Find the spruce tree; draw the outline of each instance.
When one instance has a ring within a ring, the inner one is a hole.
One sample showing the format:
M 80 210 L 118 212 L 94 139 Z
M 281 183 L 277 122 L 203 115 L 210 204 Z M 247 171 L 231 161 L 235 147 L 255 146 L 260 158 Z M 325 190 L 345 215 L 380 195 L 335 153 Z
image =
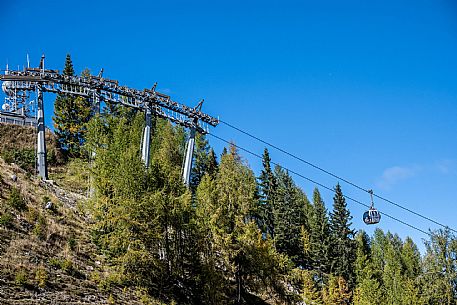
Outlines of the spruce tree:
M 193 158 L 193 165 L 191 173 L 190 186 L 193 191 L 195 191 L 198 185 L 205 174 L 208 173 L 209 159 L 209 146 L 207 141 L 204 135 L 197 134 L 195 138 L 195 146 Z
M 91 104 L 89 100 L 83 97 L 79 96 L 78 97 L 67 94 L 59 94 L 56 99 L 54 105 L 54 114 L 53 118 L 55 131 L 59 146 L 69 157 L 77 157 L 81 156 L 81 147 L 84 143 L 87 129 L 87 124 L 93 115 Z M 73 76 L 75 74 L 70 54 L 67 54 L 63 74 L 67 76 Z
M 382 273 L 382 270 L 376 270 L 372 262 L 371 255 L 370 241 L 368 235 L 363 231 L 359 231 L 356 236 L 356 241 L 357 247 L 355 267 L 356 283 L 356 287 L 354 291 L 354 305 L 379 305 L 384 304 L 383 291 L 381 283 L 379 279 Z
M 329 236 L 330 232 L 327 211 L 317 188 L 315 188 L 313 192 L 313 208 L 310 214 L 309 224 L 310 228 L 310 254 L 311 256 L 313 269 L 317 270 L 321 282 L 323 279 L 323 273 L 327 273 L 329 270 Z
M 236 148 L 232 145 L 227 153 L 222 156 L 216 178 L 212 180 L 209 175 L 205 176 L 197 189 L 196 196 L 198 202 L 196 212 L 204 232 L 206 248 L 203 258 L 210 277 L 215 281 L 204 291 L 207 298 L 217 300 L 214 304 L 243 303 L 248 303 L 249 293 L 256 291 L 265 293 L 272 288 L 276 293 L 283 294 L 284 290 L 281 283 L 277 281 L 288 264 L 286 258 L 275 251 L 270 240 L 263 239 L 253 218 L 257 208 L 256 197 L 257 187 L 253 173 L 245 164 L 237 152 Z M 218 274 L 224 274 L 220 278 Z
M 348 282 L 351 287 L 355 283 L 354 276 L 354 266 L 356 251 L 355 244 L 353 239 L 354 235 L 354 231 L 350 227 L 352 223 L 350 222 L 352 218 L 346 204 L 340 185 L 336 184 L 335 190 L 333 210 L 330 214 L 331 257 L 331 272 L 336 275 L 341 276 Z
M 262 229 L 262 232 L 273 239 L 275 236 L 275 232 L 274 228 L 275 224 L 275 198 L 277 190 L 277 182 L 270 163 L 271 161 L 268 150 L 265 148 L 262 161 L 263 168 L 260 175 L 258 179 L 259 183 L 259 188 L 260 198 L 259 202 L 260 206 L 260 225 Z
M 275 221 L 274 225 L 275 243 L 276 248 L 279 252 L 287 254 L 296 265 L 304 267 L 305 264 L 303 243 L 302 228 L 308 226 L 305 212 L 306 210 L 307 199 L 303 192 L 298 189 L 289 173 L 278 166 L 275 166 L 275 174 L 278 185 L 275 197 L 274 216 Z
M 213 179 L 215 178 L 218 170 L 218 164 L 216 155 L 213 149 L 214 148 L 211 148 L 208 156 L 207 165 L 207 172 L 209 176 Z
M 382 274 L 382 281 L 386 292 L 385 295 L 385 304 L 401 304 L 403 298 L 405 293 L 404 288 L 404 278 L 402 262 L 401 256 L 402 242 L 398 235 L 392 235 L 389 231 L 386 235 L 387 242 L 387 246 L 383 249 L 384 253 L 384 266 Z
M 423 276 L 419 279 L 424 291 L 426 304 L 457 304 L 457 239 L 448 228 L 431 231 L 430 240 L 426 241 L 426 253 L 424 257 L 422 265 L 423 271 Z

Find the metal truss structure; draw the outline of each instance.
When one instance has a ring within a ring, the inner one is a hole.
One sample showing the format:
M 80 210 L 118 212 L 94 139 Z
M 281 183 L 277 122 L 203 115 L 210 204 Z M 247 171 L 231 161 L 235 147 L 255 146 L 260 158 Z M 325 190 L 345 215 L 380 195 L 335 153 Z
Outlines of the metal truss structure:
M 2 81 L 2 89 L 6 95 L 5 103 L 3 109 L 0 113 L 0 118 L 19 117 L 24 118 L 24 122 L 33 122 L 30 117 L 30 111 L 29 92 L 36 92 L 37 101 L 36 118 L 36 124 L 38 132 L 37 143 L 37 165 L 39 175 L 44 179 L 48 179 L 46 157 L 43 94 L 45 92 L 74 95 L 90 99 L 99 107 L 101 102 L 118 104 L 142 110 L 145 114 L 146 125 L 144 131 L 142 145 L 142 158 L 147 168 L 149 164 L 149 154 L 151 123 L 152 115 L 166 119 L 176 124 L 190 129 L 190 136 L 186 150 L 183 172 L 183 182 L 189 186 L 195 137 L 196 132 L 206 134 L 211 126 L 218 126 L 219 120 L 201 111 L 202 101 L 194 108 L 189 107 L 172 100 L 168 95 L 156 91 L 156 84 L 150 89 L 139 90 L 120 85 L 118 81 L 103 78 L 103 69 L 98 76 L 69 76 L 60 74 L 58 70 L 44 69 L 44 54 L 41 59 L 39 68 L 26 68 L 22 70 L 5 70 L 4 74 L 0 74 L 0 81 Z

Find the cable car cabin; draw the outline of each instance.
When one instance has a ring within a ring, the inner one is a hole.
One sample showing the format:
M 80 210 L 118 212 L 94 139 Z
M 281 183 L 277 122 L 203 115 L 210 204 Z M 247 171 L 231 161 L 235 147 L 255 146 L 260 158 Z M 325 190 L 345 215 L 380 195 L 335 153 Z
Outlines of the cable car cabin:
M 380 212 L 376 209 L 375 208 L 371 208 L 363 214 L 363 220 L 367 225 L 379 223 L 381 216 Z

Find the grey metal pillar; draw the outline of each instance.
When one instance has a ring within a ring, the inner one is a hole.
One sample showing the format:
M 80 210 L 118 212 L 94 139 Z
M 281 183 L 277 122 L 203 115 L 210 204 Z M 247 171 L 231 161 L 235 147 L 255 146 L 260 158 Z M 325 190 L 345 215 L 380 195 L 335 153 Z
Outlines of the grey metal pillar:
M 46 156 L 45 129 L 44 118 L 44 112 L 43 93 L 41 85 L 38 85 L 37 92 L 37 167 L 39 175 L 43 180 L 47 180 L 48 176 Z
M 142 159 L 147 169 L 149 167 L 150 151 L 150 138 L 152 119 L 152 113 L 150 107 L 147 107 L 146 113 L 145 115 L 146 125 L 144 129 L 142 143 Z
M 194 147 L 195 139 L 195 135 L 196 131 L 195 128 L 191 128 L 190 131 L 190 136 L 187 145 L 185 159 L 183 171 L 183 181 L 186 186 L 189 187 L 190 183 L 190 179 L 192 166 Z

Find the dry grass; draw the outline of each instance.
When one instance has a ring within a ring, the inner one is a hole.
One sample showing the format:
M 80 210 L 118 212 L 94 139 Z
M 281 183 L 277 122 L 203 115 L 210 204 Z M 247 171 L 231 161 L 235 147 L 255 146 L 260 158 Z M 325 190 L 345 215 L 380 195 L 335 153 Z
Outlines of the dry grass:
M 9 149 L 34 149 L 36 141 L 36 128 L 28 126 L 21 126 L 17 125 L 0 123 L 0 144 L 1 142 L 0 150 Z M 51 131 L 47 130 L 46 133 L 46 142 L 47 148 L 51 150 L 56 149 L 57 145 L 56 137 Z
M 72 303 L 85 304 L 106 304 L 109 298 L 119 304 L 140 304 L 134 291 L 121 289 L 115 285 L 105 286 L 115 274 L 105 262 L 105 257 L 99 253 L 90 238 L 90 224 L 87 216 L 76 208 L 83 201 L 84 197 L 43 182 L 30 176 L 16 166 L 7 164 L 0 157 L 0 220 L 3 215 L 11 215 L 9 225 L 0 224 L 0 303 L 17 304 L 28 304 L 32 303 L 47 304 L 51 303 L 62 304 Z M 6 204 L 13 187 L 18 189 L 26 204 L 26 209 L 18 210 Z M 45 209 L 46 201 L 51 201 L 54 209 Z M 17 176 L 16 182 L 11 179 L 12 173 Z

